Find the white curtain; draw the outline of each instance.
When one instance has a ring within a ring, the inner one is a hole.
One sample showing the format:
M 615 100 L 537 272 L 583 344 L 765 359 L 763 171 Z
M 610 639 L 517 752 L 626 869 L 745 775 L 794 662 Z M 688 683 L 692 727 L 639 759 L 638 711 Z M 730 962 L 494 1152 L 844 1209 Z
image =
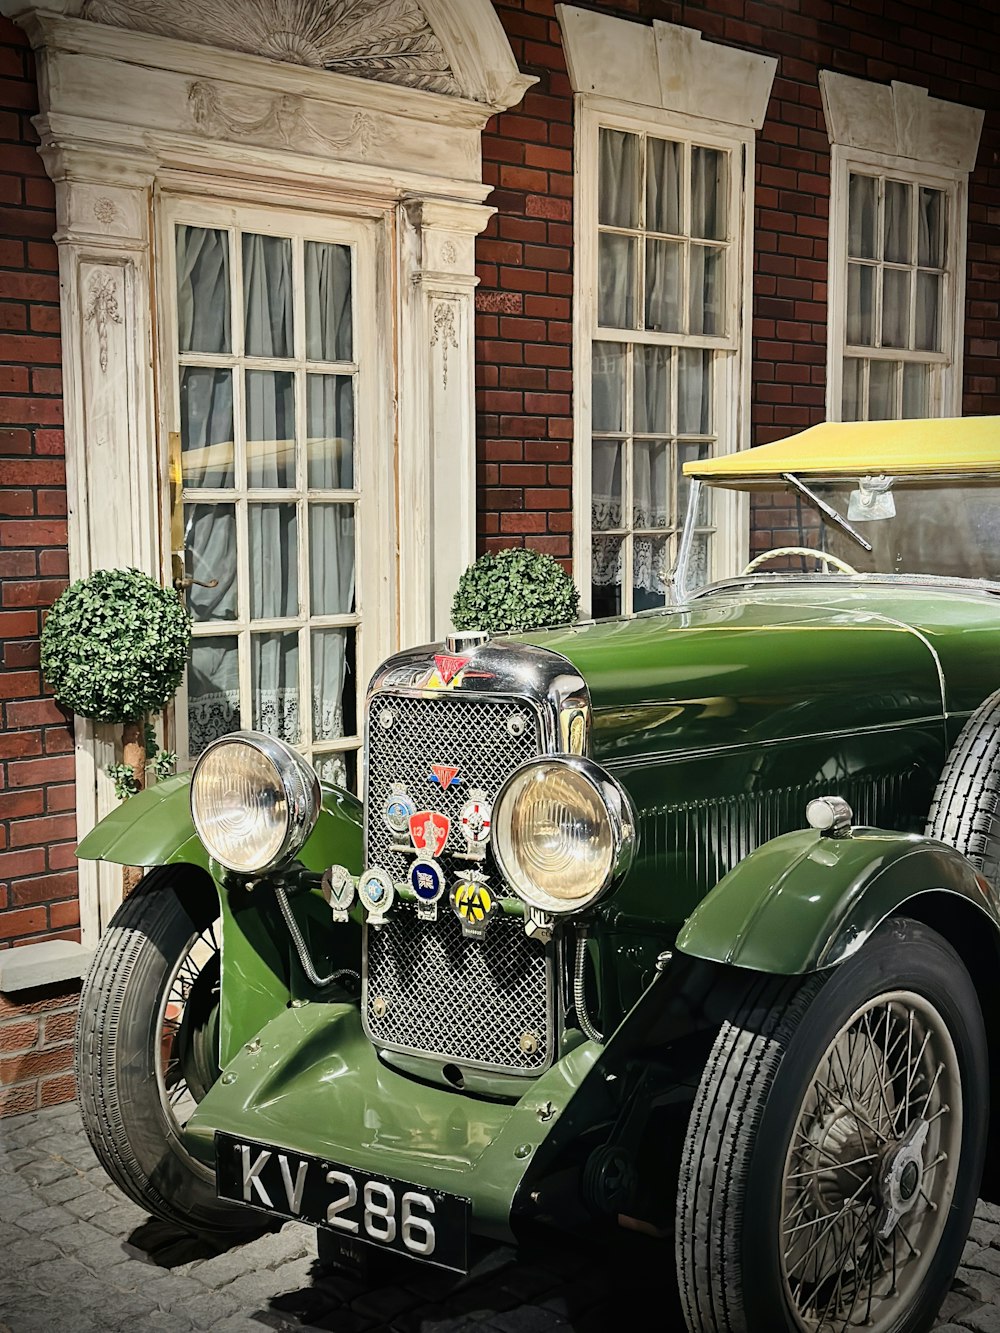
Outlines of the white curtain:
M 298 586 L 299 513 L 295 502 L 271 501 L 247 505 L 250 614 L 253 619 L 292 618 L 304 612 L 307 594 L 314 614 L 347 613 L 354 609 L 354 505 L 317 504 L 310 514 L 309 590 Z M 229 295 L 228 239 L 224 233 L 180 226 L 177 233 L 178 300 L 182 351 L 227 351 Z M 242 239 L 246 353 L 255 356 L 284 358 L 293 356 L 292 245 L 288 239 L 245 234 Z M 296 485 L 294 376 L 290 370 L 248 370 L 244 382 L 248 486 L 279 489 Z M 219 580 L 216 589 L 191 588 L 190 604 L 196 620 L 236 618 L 236 508 L 231 505 L 188 504 L 184 517 L 189 573 Z M 308 383 L 307 480 L 310 487 L 353 488 L 353 385 L 350 376 L 311 375 Z M 351 316 L 350 253 L 348 247 L 306 243 L 306 341 L 310 360 L 349 359 Z M 188 680 L 190 753 L 198 754 L 210 740 L 240 727 L 240 704 L 236 636 L 195 640 Z M 251 635 L 251 699 L 247 710 L 252 726 L 296 744 L 301 738 L 297 631 Z M 184 424 L 185 486 L 233 486 L 232 464 L 205 447 L 232 438 L 232 372 L 198 370 L 189 388 Z M 342 734 L 348 632 L 315 634 L 313 657 L 313 736 L 329 740 Z M 339 760 L 330 771 L 342 775 Z

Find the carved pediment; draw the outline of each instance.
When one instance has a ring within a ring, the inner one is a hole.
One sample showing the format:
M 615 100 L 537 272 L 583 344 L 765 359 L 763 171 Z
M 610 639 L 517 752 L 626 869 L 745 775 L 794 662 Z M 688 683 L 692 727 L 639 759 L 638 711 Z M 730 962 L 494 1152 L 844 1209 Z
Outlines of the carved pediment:
M 303 66 L 452 95 L 461 92 L 442 45 L 416 0 L 86 0 L 81 17 L 101 23 L 261 56 Z

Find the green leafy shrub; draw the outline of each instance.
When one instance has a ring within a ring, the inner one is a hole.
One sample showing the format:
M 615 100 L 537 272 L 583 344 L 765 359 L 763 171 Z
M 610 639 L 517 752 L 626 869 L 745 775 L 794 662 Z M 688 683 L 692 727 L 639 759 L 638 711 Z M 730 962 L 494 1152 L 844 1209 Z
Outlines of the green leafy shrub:
M 73 583 L 55 602 L 46 619 L 41 639 L 41 667 L 59 703 L 76 714 L 107 723 L 128 724 L 160 711 L 175 692 L 185 667 L 191 634 L 191 619 L 174 591 L 162 587 L 138 569 L 100 570 Z
M 493 633 L 539 628 L 569 623 L 576 619 L 580 595 L 571 579 L 552 556 L 527 549 L 509 549 L 480 556 L 460 577 L 452 608 L 452 620 L 456 629 L 482 629 Z

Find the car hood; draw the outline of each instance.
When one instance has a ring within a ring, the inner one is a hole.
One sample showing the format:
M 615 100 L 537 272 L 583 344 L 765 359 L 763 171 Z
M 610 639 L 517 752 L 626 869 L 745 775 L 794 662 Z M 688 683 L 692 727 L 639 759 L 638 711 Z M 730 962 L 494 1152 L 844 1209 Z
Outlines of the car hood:
M 868 729 L 881 730 L 944 718 L 946 710 L 970 710 L 983 696 L 984 658 L 997 659 L 999 607 L 983 594 L 870 585 L 840 588 L 797 585 L 712 592 L 685 607 L 629 618 L 593 622 L 529 636 L 531 642 L 565 655 L 589 684 L 594 711 L 593 753 L 603 759 L 693 751 Z

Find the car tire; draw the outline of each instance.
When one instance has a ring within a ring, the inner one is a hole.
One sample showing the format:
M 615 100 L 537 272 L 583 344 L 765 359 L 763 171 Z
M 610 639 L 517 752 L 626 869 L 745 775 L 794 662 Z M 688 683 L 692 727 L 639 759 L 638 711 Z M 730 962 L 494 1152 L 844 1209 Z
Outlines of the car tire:
M 79 1102 L 85 1130 L 103 1167 L 123 1192 L 147 1211 L 181 1228 L 198 1233 L 260 1234 L 260 1218 L 216 1199 L 213 1171 L 190 1152 L 184 1141 L 184 1120 L 218 1076 L 216 1019 L 218 1007 L 219 950 L 215 932 L 219 899 L 206 873 L 190 866 L 159 867 L 146 874 L 114 915 L 97 951 L 82 990 L 76 1034 L 76 1069 Z
M 752 980 L 717 1037 L 695 1098 L 682 1153 L 677 1202 L 676 1255 L 680 1294 L 688 1329 L 695 1333 L 785 1333 L 815 1328 L 831 1333 L 862 1326 L 872 1333 L 920 1333 L 930 1328 L 959 1262 L 972 1218 L 983 1164 L 988 1118 L 988 1052 L 976 989 L 959 956 L 943 938 L 919 922 L 891 917 L 859 952 L 830 974 Z
M 925 833 L 956 848 L 996 887 L 1000 886 L 1000 691 L 987 698 L 970 716 L 958 736 L 943 769 L 928 816 Z

